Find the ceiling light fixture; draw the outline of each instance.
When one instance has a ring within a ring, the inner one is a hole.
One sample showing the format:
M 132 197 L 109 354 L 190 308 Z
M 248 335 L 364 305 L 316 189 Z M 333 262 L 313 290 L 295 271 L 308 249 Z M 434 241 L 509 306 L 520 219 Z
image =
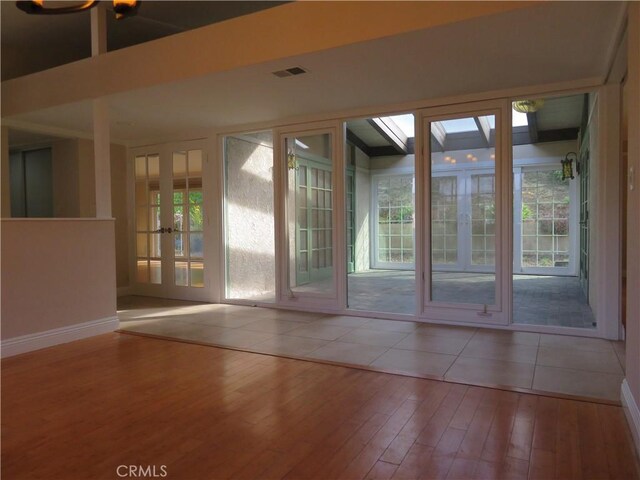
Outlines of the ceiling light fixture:
M 70 5 L 66 1 L 64 6 L 45 6 L 44 0 L 21 0 L 16 2 L 17 8 L 29 14 L 57 15 L 62 14 L 74 13 L 90 9 L 100 4 L 99 0 L 87 0 L 78 2 L 74 2 Z M 115 18 L 119 20 L 136 14 L 142 0 L 113 0 L 113 10 L 115 14 Z M 48 4 L 55 4 L 59 2 L 49 1 Z
M 517 100 L 512 103 L 512 107 L 516 112 L 525 113 L 533 113 L 537 111 L 544 106 L 544 99 L 536 99 L 534 100 Z

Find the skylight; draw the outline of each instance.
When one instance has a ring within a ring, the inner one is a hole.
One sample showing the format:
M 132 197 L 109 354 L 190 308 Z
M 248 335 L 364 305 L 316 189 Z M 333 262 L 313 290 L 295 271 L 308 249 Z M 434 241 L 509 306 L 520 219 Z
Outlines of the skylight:
M 512 126 L 514 127 L 523 126 L 527 126 L 528 124 L 527 115 L 524 113 L 518 112 L 514 110 L 512 110 Z
M 462 119 L 444 120 L 439 122 L 442 126 L 447 134 L 455 133 L 468 132 L 474 132 L 479 130 L 474 119 L 472 118 L 460 118 Z
M 409 138 L 415 137 L 415 129 L 414 118 L 413 114 L 404 114 L 400 115 L 385 117 L 392 120 L 403 132 Z

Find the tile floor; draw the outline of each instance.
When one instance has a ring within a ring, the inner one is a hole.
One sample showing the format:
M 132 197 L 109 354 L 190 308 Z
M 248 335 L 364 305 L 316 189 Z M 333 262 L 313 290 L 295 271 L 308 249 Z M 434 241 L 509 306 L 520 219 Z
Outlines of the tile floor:
M 477 385 L 497 386 L 568 395 L 618 402 L 624 367 L 624 348 L 622 342 L 613 342 L 601 339 L 464 327 L 447 326 L 410 322 L 218 304 L 204 304 L 140 297 L 122 297 L 119 302 L 120 331 L 173 338 L 260 353 L 331 362 L 408 375 L 441 379 Z
M 521 324 L 552 325 L 586 328 L 595 328 L 595 320 L 590 307 L 584 298 L 577 277 L 567 277 L 532 275 L 513 275 L 514 321 Z M 348 276 L 349 307 L 355 310 L 414 314 L 415 309 L 415 273 L 411 271 L 389 270 L 371 270 L 363 272 L 353 273 Z M 463 300 L 469 303 L 488 304 L 495 302 L 495 275 L 480 273 L 434 272 L 433 287 L 434 299 L 445 302 L 459 302 Z

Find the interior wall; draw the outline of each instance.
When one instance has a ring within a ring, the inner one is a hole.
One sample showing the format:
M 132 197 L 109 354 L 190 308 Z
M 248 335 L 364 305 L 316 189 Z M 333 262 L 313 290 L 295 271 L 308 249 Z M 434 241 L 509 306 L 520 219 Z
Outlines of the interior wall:
M 130 285 L 129 273 L 129 231 L 127 181 L 127 151 L 126 147 L 121 145 L 111 144 L 110 154 L 111 160 L 111 189 L 112 215 L 115 220 L 116 275 L 116 283 L 118 288 L 125 287 Z
M 0 190 L 1 192 L 0 206 L 1 204 L 1 218 L 9 218 L 11 215 L 10 187 L 9 144 L 9 129 L 5 125 L 1 127 L 0 153 L 1 171 L 0 170 L 1 186 Z
M 640 291 L 640 249 L 632 247 L 637 246 L 640 236 L 640 2 L 630 2 L 629 7 L 628 40 L 628 63 L 626 99 L 628 110 L 628 171 L 629 179 L 627 187 L 627 240 L 629 247 L 627 251 L 627 286 L 628 290 L 627 301 L 626 358 L 625 380 L 628 386 L 631 397 L 626 399 L 626 411 L 639 454 L 640 452 L 640 311 L 640 296 L 636 293 Z
M 2 317 L 2 327 L 1 336 L 3 340 L 75 325 L 90 321 L 112 318 L 116 316 L 115 279 L 114 236 L 113 221 L 88 219 L 3 219 L 1 229 L 2 267 L 1 271 Z
M 54 204 L 54 216 L 58 218 L 73 218 L 80 217 L 79 190 L 78 153 L 78 142 L 74 139 L 62 139 L 52 143 L 53 182 Z

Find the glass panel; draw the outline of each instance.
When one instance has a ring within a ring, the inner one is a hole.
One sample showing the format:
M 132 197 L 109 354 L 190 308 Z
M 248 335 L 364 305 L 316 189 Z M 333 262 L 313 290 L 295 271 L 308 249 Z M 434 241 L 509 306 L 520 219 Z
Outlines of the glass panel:
M 186 152 L 173 152 L 173 178 L 180 177 L 186 177 L 187 171 L 187 157 Z
M 290 287 L 292 292 L 333 293 L 332 225 L 334 220 L 331 201 L 333 180 L 333 164 L 330 134 L 318 134 L 286 139 L 286 160 L 288 168 L 288 218 L 296 220 L 289 223 L 290 253 Z
M 162 280 L 161 279 L 162 275 L 161 274 L 161 260 L 152 260 L 148 263 L 150 263 L 150 283 L 155 284 L 161 284 Z
M 140 232 L 148 231 L 148 207 L 145 206 L 141 207 L 136 207 L 136 230 Z
M 190 283 L 192 287 L 204 287 L 204 266 L 202 262 L 190 262 Z
M 431 137 L 431 300 L 437 302 L 494 305 L 496 300 L 495 258 L 496 206 L 495 171 L 495 139 L 490 127 L 495 124 L 495 116 L 469 117 L 430 123 Z M 478 125 L 488 126 L 484 132 Z
M 347 259 L 348 308 L 365 311 L 414 314 L 416 310 L 414 233 L 415 227 L 415 157 L 409 148 L 407 154 L 375 155 L 376 146 L 382 145 L 367 135 L 360 136 L 373 124 L 385 125 L 402 144 L 410 145 L 414 139 L 414 115 L 408 114 L 389 117 L 361 118 L 346 121 L 347 139 L 345 158 L 347 200 L 346 209 L 346 242 L 349 255 Z
M 186 250 L 187 246 L 185 240 L 186 235 L 181 233 L 176 233 L 178 234 L 174 234 L 174 251 L 175 257 L 186 257 L 187 253 Z
M 182 206 L 175 206 L 173 207 L 174 213 L 174 227 L 173 225 L 174 230 L 179 231 L 177 232 L 184 231 L 184 207 Z
M 150 241 L 150 257 L 161 258 L 161 235 L 163 234 L 157 233 L 151 233 L 149 237 Z
M 203 231 L 203 226 L 202 205 L 189 205 L 189 223 L 190 223 L 189 227 L 190 231 Z
M 148 257 L 148 234 L 145 233 L 141 234 L 136 234 L 136 253 L 137 257 Z
M 249 299 L 275 303 L 275 242 L 273 188 L 273 141 L 271 132 L 260 132 L 226 137 L 224 142 L 225 184 L 225 199 L 224 208 L 226 247 L 226 297 L 236 299 Z M 304 168 L 299 166 L 298 173 L 304 172 Z
M 591 122 L 585 129 L 581 119 L 591 117 L 592 93 L 540 99 L 535 106 L 537 119 L 553 116 L 557 122 L 544 128 L 547 134 L 559 133 L 561 125 L 564 130 L 574 129 L 575 134 L 564 136 L 562 142 L 542 143 L 525 135 L 527 127 L 513 126 L 513 156 L 514 212 L 513 242 L 514 248 L 512 287 L 513 295 L 513 323 L 544 325 L 592 329 L 596 327 L 596 319 L 590 303 L 595 287 L 589 283 L 589 272 L 594 259 L 589 254 L 590 239 L 599 234 L 593 227 L 591 211 L 595 210 L 598 197 L 592 189 L 598 183 L 590 174 L 589 145 L 593 146 L 591 139 L 599 137 L 597 125 Z M 574 161 L 572 167 L 574 178 L 562 180 L 562 160 L 566 154 Z
M 139 283 L 149 283 L 149 271 L 148 260 L 141 260 L 137 260 L 136 281 Z
M 136 180 L 145 180 L 147 175 L 146 166 L 146 156 L 135 156 L 135 176 Z
M 202 150 L 190 150 L 188 153 L 188 173 L 190 177 L 202 177 Z
M 156 154 L 147 156 L 148 168 L 148 179 L 158 181 L 160 176 L 160 160 L 159 155 Z
M 174 266 L 175 281 L 175 285 L 180 286 L 188 286 L 188 262 L 182 261 L 175 261 Z
M 189 258 L 203 258 L 203 233 L 195 233 L 189 235 L 189 247 L 190 253 Z

